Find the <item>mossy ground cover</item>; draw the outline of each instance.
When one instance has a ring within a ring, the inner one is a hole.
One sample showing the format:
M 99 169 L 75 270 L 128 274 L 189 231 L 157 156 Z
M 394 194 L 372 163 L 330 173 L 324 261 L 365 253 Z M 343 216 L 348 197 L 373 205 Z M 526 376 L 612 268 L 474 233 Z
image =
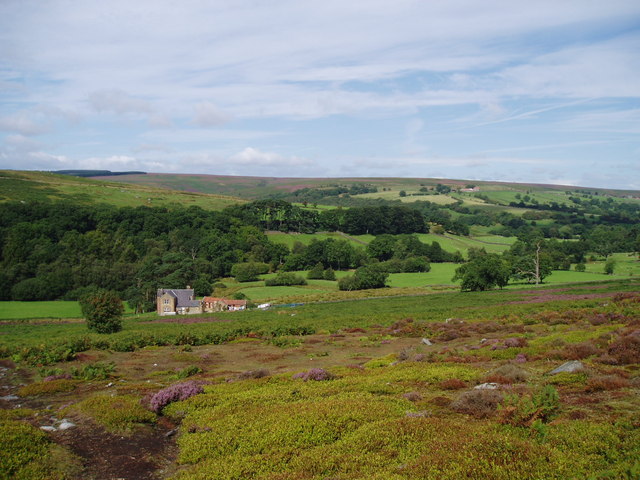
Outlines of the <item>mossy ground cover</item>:
M 21 338 L 35 348 L 44 341 L 63 344 L 74 338 L 89 338 L 88 349 L 68 361 L 41 367 L 20 363 L 32 372 L 22 403 L 35 399 L 51 408 L 46 415 L 70 416 L 82 430 L 89 422 L 136 437 L 140 424 L 157 419 L 140 405 L 143 398 L 179 381 L 176 374 L 193 366 L 190 379 L 204 384 L 204 393 L 167 406 L 158 420 L 179 423 L 177 469 L 170 477 L 178 479 L 340 479 L 569 478 L 636 478 L 640 453 L 638 359 L 626 364 L 615 345 L 638 328 L 640 285 L 632 280 L 554 289 L 435 294 L 427 296 L 340 302 L 254 312 L 219 314 L 202 323 L 149 323 L 150 317 L 127 318 L 124 332 L 106 336 L 88 336 L 81 323 L 2 325 L 4 346 Z M 478 404 L 471 402 L 459 411 L 460 398 L 486 380 L 499 383 L 499 393 L 526 399 L 548 384 L 559 391 L 559 405 L 551 421 L 517 425 L 496 405 L 487 415 L 474 415 Z M 84 365 L 113 363 L 116 367 L 106 380 L 73 379 L 74 391 L 43 392 L 44 375 L 87 371 Z M 39 430 L 21 430 L 10 458 L 25 458 Z M 581 373 L 554 377 L 547 372 L 569 359 L 580 359 L 586 367 Z M 23 425 L 43 418 L 37 407 L 3 419 Z M 315 368 L 329 371 L 331 380 L 317 381 L 295 378 L 293 374 Z M 46 466 L 54 457 L 51 439 L 44 435 L 45 448 L 39 455 Z M 545 291 L 544 303 L 511 303 L 527 300 Z M 576 298 L 596 292 L 610 297 Z M 434 345 L 425 345 L 421 338 L 429 338 Z

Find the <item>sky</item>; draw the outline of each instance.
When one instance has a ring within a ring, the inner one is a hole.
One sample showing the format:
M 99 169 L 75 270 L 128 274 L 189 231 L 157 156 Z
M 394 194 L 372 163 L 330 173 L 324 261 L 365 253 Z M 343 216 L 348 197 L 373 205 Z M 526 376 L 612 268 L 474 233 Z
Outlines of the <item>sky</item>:
M 35 170 L 85 169 L 140 170 L 148 172 L 291 177 L 413 177 L 545 183 L 640 190 L 640 3 L 636 0 L 471 1 L 353 0 L 224 0 L 0 0 L 0 169 Z

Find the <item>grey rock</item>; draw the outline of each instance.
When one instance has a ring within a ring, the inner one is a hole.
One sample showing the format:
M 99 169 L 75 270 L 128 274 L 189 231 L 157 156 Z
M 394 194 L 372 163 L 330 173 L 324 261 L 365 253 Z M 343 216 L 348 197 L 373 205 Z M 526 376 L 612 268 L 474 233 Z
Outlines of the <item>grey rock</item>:
M 494 390 L 498 389 L 499 385 L 496 383 L 484 383 L 474 387 L 474 389 L 483 390 Z
M 426 338 L 422 338 L 421 343 L 428 346 L 434 345 L 433 344 L 430 340 Z
M 571 373 L 585 369 L 582 362 L 576 360 L 574 361 L 570 361 L 565 363 L 548 373 L 553 375 L 564 372 Z
M 58 427 L 59 430 L 66 430 L 72 428 L 74 428 L 76 425 L 72 422 L 65 420 L 63 420 L 61 424 Z
M 54 432 L 57 430 L 56 427 L 52 426 L 41 426 L 40 429 L 47 432 Z
M 7 396 L 0 397 L 0 400 L 9 401 L 14 401 L 19 399 L 19 397 L 15 395 L 5 395 Z

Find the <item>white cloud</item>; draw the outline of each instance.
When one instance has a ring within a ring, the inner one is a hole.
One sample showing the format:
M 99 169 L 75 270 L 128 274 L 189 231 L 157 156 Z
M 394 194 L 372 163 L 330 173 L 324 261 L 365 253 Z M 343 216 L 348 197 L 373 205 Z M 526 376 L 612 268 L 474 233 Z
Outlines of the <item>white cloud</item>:
M 274 153 L 261 151 L 251 147 L 248 147 L 243 150 L 229 157 L 229 161 L 236 165 L 244 165 L 251 166 L 251 165 L 276 167 L 297 166 L 306 166 L 314 164 L 310 160 L 294 156 L 287 157 Z
M 92 92 L 88 97 L 89 102 L 94 109 L 100 112 L 110 112 L 122 115 L 130 113 L 147 114 L 151 113 L 153 110 L 149 102 L 132 96 L 121 90 L 115 89 L 111 90 L 103 90 Z
M 26 111 L 21 111 L 8 116 L 0 117 L 0 130 L 3 131 L 16 132 L 20 134 L 29 136 L 34 135 L 38 135 L 46 132 L 51 128 L 41 119 L 35 119 L 33 115 Z
M 211 102 L 202 102 L 194 106 L 195 112 L 193 120 L 194 124 L 201 127 L 218 127 L 230 121 L 231 119 L 230 115 L 221 110 Z

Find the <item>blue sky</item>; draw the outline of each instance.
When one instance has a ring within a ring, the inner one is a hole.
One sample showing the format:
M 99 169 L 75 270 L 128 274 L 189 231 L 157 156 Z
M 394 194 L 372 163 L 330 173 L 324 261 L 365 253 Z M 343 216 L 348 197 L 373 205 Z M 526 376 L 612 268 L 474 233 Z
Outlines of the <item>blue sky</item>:
M 336 1 L 185 1 L 3 0 L 0 4 L 0 168 L 53 170 L 75 168 L 263 176 L 393 176 L 452 178 L 564 184 L 640 190 L 640 3 L 636 1 L 461 1 L 434 2 L 402 0 Z

